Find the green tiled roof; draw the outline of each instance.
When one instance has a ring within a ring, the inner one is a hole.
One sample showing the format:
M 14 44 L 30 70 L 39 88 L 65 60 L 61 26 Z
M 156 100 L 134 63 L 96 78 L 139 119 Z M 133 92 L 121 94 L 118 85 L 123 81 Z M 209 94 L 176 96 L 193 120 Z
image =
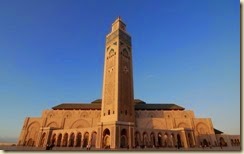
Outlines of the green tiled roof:
M 180 106 L 173 104 L 136 104 L 135 106 L 135 110 L 184 110 L 184 108 Z
M 222 134 L 223 132 L 219 130 L 214 128 L 215 135 L 216 134 Z
M 61 110 L 86 110 L 90 109 L 95 110 L 101 110 L 101 99 L 96 99 L 98 100 L 93 101 L 89 104 L 79 103 L 66 103 L 60 104 L 56 106 L 52 107 L 52 109 L 56 110 L 60 109 Z M 135 106 L 135 110 L 184 110 L 184 108 L 180 106 L 173 104 L 146 104 L 144 101 L 137 99 L 134 100 Z
M 94 109 L 101 110 L 101 105 L 100 103 L 94 104 L 89 104 L 75 103 L 76 104 L 72 103 L 63 103 L 65 104 L 61 104 L 53 107 L 51 108 L 55 110 L 59 109 L 70 110 L 76 110 L 74 109 L 79 110 L 79 109 L 81 110 Z

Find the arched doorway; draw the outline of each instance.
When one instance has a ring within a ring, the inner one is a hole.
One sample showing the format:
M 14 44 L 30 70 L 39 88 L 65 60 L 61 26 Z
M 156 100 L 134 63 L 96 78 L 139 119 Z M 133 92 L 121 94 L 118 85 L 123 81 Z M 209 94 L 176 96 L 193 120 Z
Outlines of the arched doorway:
M 68 133 L 65 133 L 63 140 L 63 145 L 61 146 L 66 147 L 67 146 L 68 140 Z
M 69 147 L 73 147 L 74 145 L 74 140 L 75 136 L 74 133 L 71 133 L 69 141 Z
M 30 138 L 27 143 L 27 146 L 33 146 L 33 142 L 34 142 L 32 138 Z
M 140 146 L 141 142 L 140 134 L 141 133 L 137 132 L 135 134 L 135 144 L 136 148 L 138 146 Z
M 148 137 L 147 133 L 145 131 L 143 134 L 143 145 L 147 147 L 149 146 Z
M 155 136 L 153 132 L 150 134 L 150 138 L 151 146 L 153 147 L 157 146 L 155 144 Z
M 161 147 L 162 147 L 162 137 L 161 133 L 158 133 L 158 146 Z
M 177 144 L 179 147 L 183 147 L 182 146 L 181 138 L 179 134 L 177 134 Z
M 193 139 L 191 134 L 189 132 L 188 135 L 189 146 L 191 147 L 195 146 L 193 144 Z
M 207 140 L 205 139 L 203 139 L 203 145 L 204 147 L 208 147 L 209 146 Z
M 168 140 L 168 135 L 169 134 L 165 133 L 163 138 L 164 140 L 163 146 L 166 147 L 168 146 L 168 142 L 169 138 Z
M 172 132 L 171 137 L 171 143 L 172 147 L 175 147 L 176 145 L 176 140 L 174 134 Z
M 76 141 L 76 147 L 81 147 L 81 142 L 82 136 L 80 132 L 77 134 Z
M 122 129 L 120 137 L 120 147 L 122 148 L 126 148 L 127 146 L 127 134 L 126 129 Z
M 41 138 L 40 147 L 45 147 L 44 142 L 45 144 L 46 137 L 46 133 L 43 133 Z
M 51 144 L 53 146 L 55 146 L 56 136 L 56 135 L 55 133 L 52 137 Z
M 60 147 L 61 146 L 62 134 L 59 134 L 57 142 L 57 147 Z
M 110 148 L 110 144 L 111 142 L 110 139 L 111 141 L 110 137 L 110 133 L 109 129 L 106 128 L 103 132 L 103 148 Z
M 91 136 L 91 147 L 96 147 L 96 137 L 97 133 L 95 132 L 93 132 Z
M 84 135 L 83 143 L 83 147 L 86 147 L 88 145 L 89 139 L 89 133 L 87 131 Z
M 221 138 L 220 136 L 219 142 L 220 140 L 220 147 L 222 145 L 223 146 L 227 146 L 227 144 L 222 136 Z

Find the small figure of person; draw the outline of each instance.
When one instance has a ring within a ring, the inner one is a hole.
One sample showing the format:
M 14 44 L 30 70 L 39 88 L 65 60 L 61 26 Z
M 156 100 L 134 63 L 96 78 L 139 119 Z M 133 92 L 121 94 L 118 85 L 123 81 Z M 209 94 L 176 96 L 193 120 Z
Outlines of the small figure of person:
M 90 150 L 90 144 L 87 144 L 87 148 L 86 146 L 87 150 Z

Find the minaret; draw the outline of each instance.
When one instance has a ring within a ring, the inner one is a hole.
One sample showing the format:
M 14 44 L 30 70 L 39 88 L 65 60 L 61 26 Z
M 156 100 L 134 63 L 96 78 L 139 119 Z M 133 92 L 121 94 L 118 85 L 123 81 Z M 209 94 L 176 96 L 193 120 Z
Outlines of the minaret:
M 105 59 L 104 66 L 103 88 L 102 97 L 101 120 L 101 133 L 102 141 L 101 146 L 103 147 L 109 144 L 111 148 L 118 148 L 122 146 L 132 146 L 133 139 L 134 119 L 134 107 L 133 84 L 132 56 L 131 45 L 131 38 L 126 31 L 126 25 L 122 21 L 119 16 L 112 25 L 112 30 L 106 37 Z M 109 132 L 109 139 L 106 140 L 106 135 L 105 131 Z

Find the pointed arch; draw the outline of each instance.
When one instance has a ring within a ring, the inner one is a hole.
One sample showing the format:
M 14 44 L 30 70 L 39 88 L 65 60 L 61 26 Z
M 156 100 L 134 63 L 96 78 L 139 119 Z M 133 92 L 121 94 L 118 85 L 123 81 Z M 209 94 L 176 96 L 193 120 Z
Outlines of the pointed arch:
M 90 123 L 86 120 L 82 119 L 78 119 L 80 120 L 77 120 L 74 122 L 73 123 L 70 128 L 70 129 L 75 128 L 86 128 L 90 127 Z
M 76 142 L 76 147 L 81 147 L 82 136 L 81 132 L 79 132 L 77 133 Z
M 57 147 L 60 147 L 61 145 L 62 138 L 62 134 L 59 134 L 58 136 L 57 143 Z
M 91 147 L 96 147 L 96 143 L 97 133 L 96 131 L 93 131 L 91 135 Z
M 141 145 L 141 137 L 139 132 L 137 130 L 135 133 L 135 145 L 136 147 Z
M 53 121 L 49 123 L 45 126 L 48 127 L 58 128 L 58 124 L 55 122 Z
M 127 139 L 127 130 L 126 129 L 122 129 L 120 135 L 120 147 L 122 148 L 126 148 L 128 143 L 126 142 L 128 142 Z
M 105 130 L 104 128 L 103 135 L 103 146 L 101 147 L 106 148 L 110 148 L 111 140 L 110 135 L 110 131 L 107 127 Z
M 63 147 L 67 147 L 68 143 L 68 133 L 65 133 L 63 139 L 63 144 L 62 145 Z
M 41 147 L 45 147 L 45 144 L 44 144 L 46 140 L 46 132 L 44 132 L 41 137 L 40 146 Z
M 209 128 L 205 123 L 201 122 L 197 124 L 196 127 L 197 130 L 200 135 L 207 134 L 209 133 Z
M 83 140 L 83 147 L 86 147 L 88 145 L 89 141 L 89 133 L 87 131 L 84 135 Z

